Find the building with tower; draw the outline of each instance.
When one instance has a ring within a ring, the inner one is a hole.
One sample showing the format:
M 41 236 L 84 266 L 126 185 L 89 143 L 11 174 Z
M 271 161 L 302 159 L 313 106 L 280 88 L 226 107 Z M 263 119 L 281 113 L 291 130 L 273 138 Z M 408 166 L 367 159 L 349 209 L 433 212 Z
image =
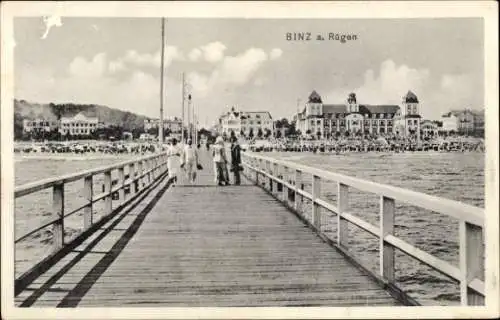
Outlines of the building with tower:
M 377 105 L 359 104 L 355 93 L 350 93 L 347 98 L 344 104 L 324 104 L 321 97 L 315 90 L 310 95 L 306 104 L 302 112 L 298 113 L 296 117 L 296 126 L 303 136 L 313 136 L 321 138 L 329 138 L 335 135 L 343 134 L 346 135 L 354 135 L 373 134 L 382 135 L 395 133 L 394 128 L 395 124 L 394 119 L 400 110 L 399 105 Z
M 420 114 L 419 101 L 416 95 L 413 92 L 409 91 L 402 99 L 402 105 L 399 109 L 394 118 L 394 133 L 401 136 L 408 136 L 413 134 L 417 135 L 418 140 L 420 136 L 420 124 L 422 118 Z

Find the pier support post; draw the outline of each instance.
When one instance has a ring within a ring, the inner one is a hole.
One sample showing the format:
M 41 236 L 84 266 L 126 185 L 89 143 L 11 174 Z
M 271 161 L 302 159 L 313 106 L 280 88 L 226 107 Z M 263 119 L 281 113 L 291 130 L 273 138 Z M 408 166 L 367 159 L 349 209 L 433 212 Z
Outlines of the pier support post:
M 62 248 L 64 244 L 64 184 L 62 183 L 53 186 L 53 215 L 58 219 L 53 225 L 53 247 L 54 251 L 58 250 Z
M 321 227 L 321 210 L 320 206 L 316 203 L 316 201 L 321 195 L 321 180 L 319 176 L 313 175 L 312 186 L 312 223 L 319 231 Z
M 106 171 L 104 174 L 104 184 L 105 190 L 104 192 L 109 194 L 105 197 L 105 202 L 104 215 L 109 215 L 112 211 L 112 196 L 111 192 L 112 184 L 111 175 L 111 171 Z
M 337 245 L 342 246 L 347 245 L 348 226 L 348 222 L 342 217 L 342 213 L 346 212 L 348 207 L 349 197 L 349 187 L 346 185 L 339 182 L 338 184 L 337 193 L 338 209 L 339 211 L 337 215 Z
M 394 247 L 384 241 L 385 236 L 393 234 L 394 230 L 395 214 L 395 201 L 393 199 L 382 196 L 380 198 L 380 214 L 379 218 L 380 224 L 379 249 L 380 271 L 380 275 L 391 283 L 395 281 L 395 252 Z
M 125 180 L 124 167 L 122 167 L 118 169 L 118 182 L 117 184 L 120 188 L 118 192 L 119 196 L 120 202 L 121 203 L 125 202 L 125 191 L 124 184 Z
M 460 238 L 460 268 L 461 274 L 460 287 L 461 305 L 465 306 L 470 305 L 484 305 L 484 297 L 469 287 L 469 283 L 475 278 L 484 279 L 481 276 L 484 271 L 484 258 L 483 235 L 482 228 L 464 221 L 461 221 L 459 230 Z
M 84 191 L 83 189 L 84 194 L 83 195 L 85 199 L 88 203 L 84 210 L 83 215 L 84 213 L 84 230 L 86 230 L 93 225 L 93 205 L 92 201 L 93 197 L 93 177 L 91 174 L 90 176 L 84 178 Z
M 294 207 L 297 212 L 299 212 L 301 211 L 301 207 L 300 205 L 302 201 L 302 197 L 303 196 L 299 195 L 298 190 L 301 189 L 302 183 L 302 172 L 299 170 L 295 170 L 295 190 Z

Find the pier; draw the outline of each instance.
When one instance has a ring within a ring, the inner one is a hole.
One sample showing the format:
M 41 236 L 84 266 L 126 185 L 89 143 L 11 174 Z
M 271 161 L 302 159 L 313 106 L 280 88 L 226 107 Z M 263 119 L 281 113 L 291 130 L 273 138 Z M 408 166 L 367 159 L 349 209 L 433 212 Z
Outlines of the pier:
M 82 307 L 87 306 L 110 307 L 122 306 L 135 307 L 153 306 L 157 307 L 332 306 L 381 306 L 420 305 L 417 301 L 397 286 L 395 279 L 395 252 L 399 251 L 421 262 L 460 284 L 461 305 L 484 305 L 484 209 L 412 191 L 359 179 L 250 152 L 242 154 L 244 170 L 241 186 L 216 186 L 213 180 L 213 168 L 209 154 L 200 150 L 202 169 L 195 184 L 188 184 L 182 175 L 176 185 L 168 178 L 165 153 L 159 153 L 109 166 L 40 181 L 15 187 L 15 199 L 37 192 L 51 190 L 53 220 L 22 235 L 16 235 L 16 244 L 45 229 L 52 230 L 52 253 L 26 271 L 16 272 L 15 289 L 15 305 L 19 307 Z M 460 264 L 455 266 L 413 246 L 394 234 L 395 216 L 404 213 L 396 210 L 398 203 L 405 203 L 455 218 L 460 230 Z M 348 225 L 353 225 L 378 239 L 378 272 L 374 272 L 350 252 Z M 379 201 L 377 226 L 358 217 L 351 207 L 351 193 L 353 189 L 377 196 Z M 65 184 L 79 182 L 85 202 L 74 210 L 65 210 L 66 197 Z M 81 214 L 81 231 L 69 240 L 65 235 L 65 218 Z M 321 191 L 335 185 L 335 201 L 328 200 Z M 103 211 L 96 216 L 96 207 Z

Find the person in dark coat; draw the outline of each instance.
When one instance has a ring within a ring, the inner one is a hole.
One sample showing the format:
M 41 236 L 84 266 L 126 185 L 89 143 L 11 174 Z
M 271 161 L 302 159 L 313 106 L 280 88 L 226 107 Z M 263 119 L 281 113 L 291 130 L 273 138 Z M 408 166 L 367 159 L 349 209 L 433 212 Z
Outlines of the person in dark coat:
M 240 173 L 241 161 L 241 148 L 239 144 L 238 143 L 238 139 L 234 136 L 232 137 L 231 138 L 231 171 L 233 172 L 234 178 L 234 184 L 236 185 L 240 185 L 241 183 Z

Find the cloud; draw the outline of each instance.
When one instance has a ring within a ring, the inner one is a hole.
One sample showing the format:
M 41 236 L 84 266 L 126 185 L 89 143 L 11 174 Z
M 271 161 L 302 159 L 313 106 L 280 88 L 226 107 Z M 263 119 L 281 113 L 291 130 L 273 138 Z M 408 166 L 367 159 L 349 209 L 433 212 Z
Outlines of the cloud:
M 462 109 L 468 107 L 473 109 L 483 107 L 475 105 L 476 95 L 481 93 L 473 92 L 474 84 L 471 76 L 466 74 L 448 74 L 432 76 L 429 70 L 412 68 L 406 65 L 397 65 L 393 60 L 387 60 L 381 63 L 378 75 L 372 70 L 367 70 L 364 75 L 363 81 L 360 85 L 351 87 L 335 88 L 324 97 L 325 103 L 343 103 L 350 92 L 356 92 L 358 103 L 367 104 L 392 104 L 401 105 L 402 97 L 410 90 L 418 96 L 420 103 L 422 117 L 430 119 L 439 119 L 441 115 L 452 109 Z
M 283 52 L 280 48 L 275 48 L 271 50 L 270 55 L 270 59 L 273 60 L 277 59 L 281 57 Z
M 53 15 L 51 16 L 45 16 L 43 17 L 43 21 L 45 24 L 46 28 L 45 32 L 42 36 L 41 39 L 46 39 L 51 28 L 55 26 L 56 27 L 61 27 L 62 25 L 61 17 L 58 15 Z
M 358 98 L 358 102 L 369 104 L 399 104 L 403 95 L 410 89 L 417 94 L 423 90 L 424 86 L 429 78 L 430 74 L 429 70 L 425 69 L 416 69 L 403 65 L 398 66 L 391 60 L 386 60 L 381 64 L 378 77 L 373 70 L 367 70 L 364 75 L 364 82 L 359 86 L 348 88 L 335 88 L 328 96 L 329 101 L 341 103 L 344 102 L 350 92 L 355 92 Z
M 209 62 L 213 63 L 222 60 L 224 56 L 224 52 L 227 48 L 224 44 L 218 41 L 217 42 L 213 42 L 201 47 L 201 51 L 203 52 L 204 59 Z
M 105 72 L 106 68 L 106 53 L 100 53 L 96 55 L 91 61 L 87 61 L 86 59 L 81 57 L 77 57 L 70 63 L 69 68 L 69 73 L 73 76 L 86 78 L 91 77 L 93 78 L 102 76 Z
M 109 62 L 109 70 L 112 72 L 122 71 L 127 69 L 127 65 L 133 67 L 150 67 L 159 68 L 161 65 L 161 51 L 159 50 L 154 53 L 140 53 L 134 50 L 129 50 L 122 56 L 114 60 Z M 169 67 L 175 60 L 184 60 L 184 56 L 182 52 L 177 47 L 173 46 L 166 46 L 165 49 L 164 61 L 165 67 Z
M 202 51 L 200 49 L 196 48 L 193 48 L 188 55 L 189 60 L 195 62 L 199 60 L 199 59 L 202 55 Z
M 230 83 L 240 85 L 246 83 L 249 79 L 268 58 L 267 54 L 262 49 L 254 48 L 250 48 L 242 54 L 234 57 L 229 56 L 224 59 L 217 75 L 215 76 L 223 83 Z
M 108 69 L 110 73 L 115 73 L 127 70 L 127 69 L 123 61 L 117 60 L 119 61 L 111 61 L 109 64 Z

